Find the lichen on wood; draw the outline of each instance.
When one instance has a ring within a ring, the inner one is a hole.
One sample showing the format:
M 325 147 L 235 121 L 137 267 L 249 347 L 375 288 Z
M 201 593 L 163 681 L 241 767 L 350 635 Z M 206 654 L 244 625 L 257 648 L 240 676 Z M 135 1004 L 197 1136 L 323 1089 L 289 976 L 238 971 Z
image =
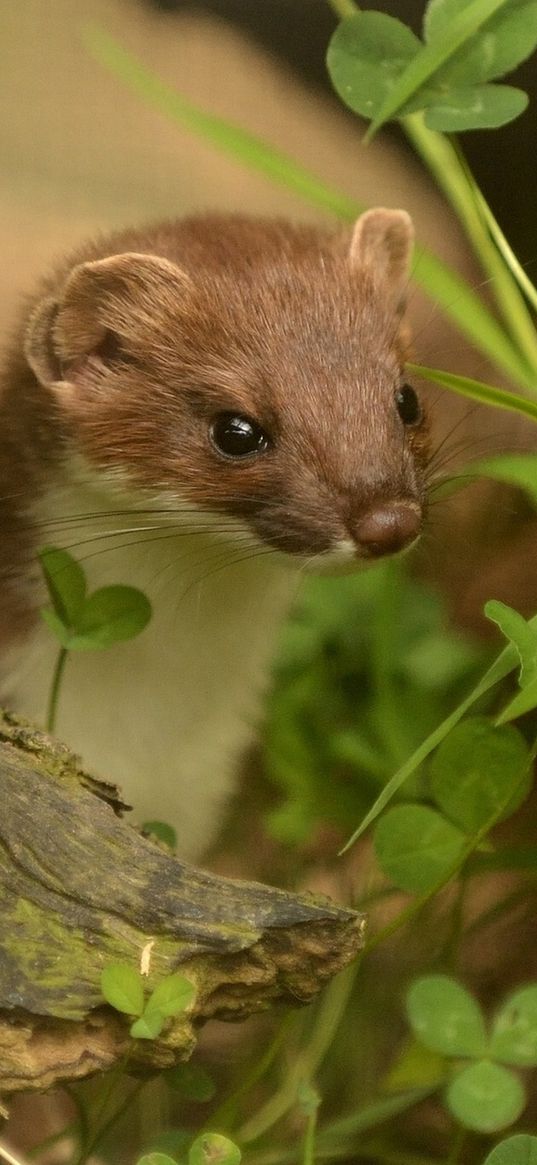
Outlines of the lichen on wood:
M 57 1080 L 77 1078 L 112 1066 L 128 1050 L 131 1065 L 154 1070 L 172 1065 L 192 1053 L 197 1024 L 211 1017 L 242 1018 L 277 1001 L 304 1003 L 312 999 L 326 981 L 350 961 L 361 947 L 363 916 L 308 895 L 292 895 L 272 887 L 218 877 L 187 865 L 129 825 L 116 789 L 84 773 L 68 749 L 6 713 L 0 720 L 0 1093 L 52 1086 Z M 105 964 L 119 961 L 138 966 L 149 961 L 148 990 L 168 973 L 180 969 L 197 985 L 196 1001 L 188 1016 L 171 1021 L 156 1040 L 130 1040 L 128 1021 L 103 1003 L 99 980 Z

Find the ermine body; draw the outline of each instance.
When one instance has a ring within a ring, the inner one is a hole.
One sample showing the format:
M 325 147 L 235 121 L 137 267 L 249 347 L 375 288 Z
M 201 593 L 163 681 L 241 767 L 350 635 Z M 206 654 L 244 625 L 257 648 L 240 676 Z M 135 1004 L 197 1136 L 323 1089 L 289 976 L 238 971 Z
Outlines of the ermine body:
M 278 631 L 304 569 L 370 561 L 408 546 L 419 535 L 425 504 L 426 437 L 422 409 L 403 377 L 405 346 L 401 315 L 412 237 L 408 216 L 402 211 L 375 210 L 359 218 L 353 233 L 218 216 L 176 222 L 99 241 L 68 260 L 40 287 L 6 363 L 0 405 L 0 479 L 2 539 L 0 558 L 2 701 L 42 724 L 58 645 L 37 614 L 45 599 L 35 554 L 42 545 L 65 546 L 84 564 L 91 589 L 116 582 L 142 587 L 152 602 L 153 620 L 138 638 L 103 652 L 72 654 L 65 671 L 57 731 L 96 772 L 119 783 L 139 819 L 168 819 L 178 828 L 180 854 L 197 858 L 214 832 L 243 750 L 254 732 Z

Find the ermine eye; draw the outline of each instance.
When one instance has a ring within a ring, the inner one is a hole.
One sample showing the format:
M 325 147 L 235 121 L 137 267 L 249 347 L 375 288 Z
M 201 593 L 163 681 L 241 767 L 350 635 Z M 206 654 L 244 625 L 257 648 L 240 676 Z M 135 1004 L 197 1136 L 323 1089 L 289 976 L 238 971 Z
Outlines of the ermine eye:
M 396 392 L 395 397 L 396 406 L 400 417 L 404 424 L 410 426 L 418 424 L 422 418 L 422 411 L 418 397 L 414 389 L 410 385 L 405 384 Z
M 271 444 L 270 439 L 266 432 L 253 420 L 247 416 L 234 414 L 230 412 L 223 412 L 216 417 L 210 428 L 210 436 L 213 444 L 219 453 L 229 458 L 244 458 L 265 452 Z

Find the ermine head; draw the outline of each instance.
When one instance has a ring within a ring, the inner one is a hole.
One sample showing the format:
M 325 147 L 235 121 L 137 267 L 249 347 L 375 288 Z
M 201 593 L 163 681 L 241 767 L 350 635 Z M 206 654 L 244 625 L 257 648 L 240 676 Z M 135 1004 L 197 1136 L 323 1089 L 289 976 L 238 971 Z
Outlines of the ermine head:
M 425 423 L 416 392 L 404 382 L 405 341 L 401 322 L 413 234 L 410 219 L 404 211 L 377 209 L 360 216 L 351 236 L 278 223 L 214 217 L 173 224 L 118 240 L 136 246 L 74 265 L 57 292 L 44 298 L 35 308 L 26 335 L 26 357 L 37 379 L 56 399 L 70 443 L 91 467 L 118 474 L 134 488 L 163 493 L 208 512 L 231 516 L 266 545 L 294 555 L 374 558 L 403 549 L 419 536 L 424 508 Z

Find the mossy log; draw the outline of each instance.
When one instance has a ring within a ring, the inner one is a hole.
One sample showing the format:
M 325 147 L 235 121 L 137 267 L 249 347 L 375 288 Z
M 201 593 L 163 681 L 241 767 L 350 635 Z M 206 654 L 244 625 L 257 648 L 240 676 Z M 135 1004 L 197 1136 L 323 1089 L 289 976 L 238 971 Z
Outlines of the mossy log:
M 324 982 L 351 961 L 362 943 L 363 917 L 308 895 L 295 896 L 266 886 L 217 877 L 186 865 L 128 824 L 115 789 L 86 775 L 67 749 L 7 714 L 0 718 L 0 1093 L 52 1086 L 58 1080 L 74 1079 L 112 1066 L 129 1050 L 129 1063 L 138 1070 L 166 1068 L 191 1055 L 197 1025 L 210 1017 L 239 1019 L 279 1001 L 299 1003 L 311 1001 Z M 197 984 L 196 1001 L 188 1016 L 170 1022 L 156 1040 L 131 1040 L 128 1020 L 103 1003 L 99 985 L 102 967 L 117 960 L 148 970 L 148 990 L 164 975 L 180 968 Z

